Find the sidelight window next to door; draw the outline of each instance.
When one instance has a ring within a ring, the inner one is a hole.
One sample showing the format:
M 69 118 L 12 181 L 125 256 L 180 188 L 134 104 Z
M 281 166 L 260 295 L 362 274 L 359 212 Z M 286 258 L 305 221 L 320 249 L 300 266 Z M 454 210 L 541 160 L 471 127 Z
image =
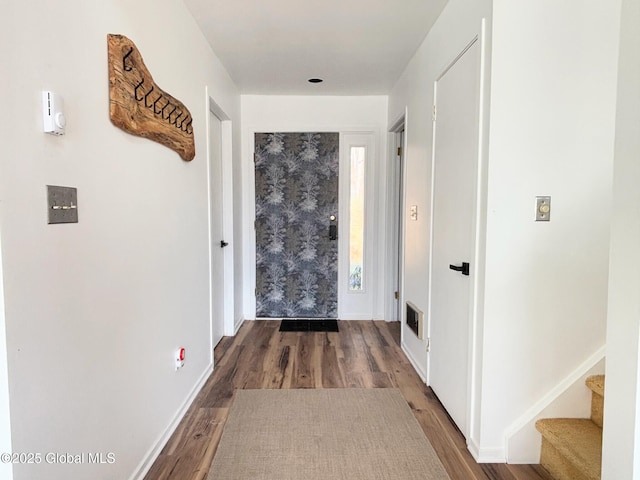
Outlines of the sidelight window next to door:
M 349 232 L 349 287 L 350 291 L 362 291 L 364 287 L 364 244 L 365 232 L 364 228 L 365 220 L 365 173 L 366 147 L 362 146 L 350 146 L 350 177 Z

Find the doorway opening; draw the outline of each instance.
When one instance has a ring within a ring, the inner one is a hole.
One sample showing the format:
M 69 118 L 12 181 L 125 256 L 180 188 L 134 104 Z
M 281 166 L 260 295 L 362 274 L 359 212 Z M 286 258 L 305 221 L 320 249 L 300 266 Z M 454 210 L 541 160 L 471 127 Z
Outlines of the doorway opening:
M 401 321 L 403 317 L 403 299 L 402 291 L 404 256 L 403 250 L 404 240 L 404 181 L 406 144 L 405 127 L 405 117 L 403 116 L 390 128 L 390 145 L 391 149 L 389 157 L 388 179 L 388 186 L 389 202 L 387 218 L 390 226 L 387 239 L 388 250 L 387 255 L 388 260 L 387 271 L 390 272 L 388 285 L 385 294 L 387 301 L 386 315 L 389 321 Z
M 211 348 L 211 359 L 213 363 L 213 349 L 223 336 L 230 336 L 236 333 L 234 295 L 233 228 L 233 189 L 232 166 L 232 123 L 230 118 L 218 104 L 209 96 L 208 88 L 205 88 L 207 115 L 206 119 L 207 137 L 207 179 L 209 226 L 209 285 Z

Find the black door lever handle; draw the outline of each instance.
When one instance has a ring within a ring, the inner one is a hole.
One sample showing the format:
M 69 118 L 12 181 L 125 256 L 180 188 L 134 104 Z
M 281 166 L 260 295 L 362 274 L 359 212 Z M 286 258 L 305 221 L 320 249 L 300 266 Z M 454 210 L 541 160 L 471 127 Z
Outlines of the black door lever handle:
M 220 247 L 223 248 L 229 245 L 228 242 L 223 241 L 225 240 L 221 240 L 220 243 Z
M 450 263 L 449 268 L 452 270 L 460 272 L 464 275 L 467 276 L 469 275 L 469 266 L 470 266 L 468 262 L 464 262 L 463 261 L 462 266 L 451 265 Z

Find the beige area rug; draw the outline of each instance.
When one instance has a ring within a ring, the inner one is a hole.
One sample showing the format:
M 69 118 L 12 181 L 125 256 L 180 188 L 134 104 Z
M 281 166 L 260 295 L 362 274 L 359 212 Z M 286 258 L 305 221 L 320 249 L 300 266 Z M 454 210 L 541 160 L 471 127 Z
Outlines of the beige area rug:
M 306 389 L 302 390 L 238 390 L 208 476 L 208 480 L 360 480 L 449 480 L 448 476 L 399 390 L 395 389 Z

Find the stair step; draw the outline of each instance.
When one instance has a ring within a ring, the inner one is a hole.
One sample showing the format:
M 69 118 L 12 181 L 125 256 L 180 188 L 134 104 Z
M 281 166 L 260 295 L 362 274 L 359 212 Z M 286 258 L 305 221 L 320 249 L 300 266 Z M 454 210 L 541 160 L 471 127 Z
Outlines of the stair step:
M 543 453 L 541 457 L 541 463 L 557 480 L 571 479 L 600 480 L 602 449 L 602 429 L 588 419 L 541 419 L 536 422 L 536 427 L 543 437 Z M 564 464 L 558 465 L 558 457 Z M 548 444 L 545 450 L 545 440 Z
M 605 375 L 595 375 L 587 378 L 585 382 L 588 388 L 592 389 L 591 414 L 591 420 L 600 427 L 603 427 L 604 402 Z
M 585 382 L 588 387 L 594 392 L 604 397 L 605 381 L 605 375 L 594 375 L 587 378 Z

